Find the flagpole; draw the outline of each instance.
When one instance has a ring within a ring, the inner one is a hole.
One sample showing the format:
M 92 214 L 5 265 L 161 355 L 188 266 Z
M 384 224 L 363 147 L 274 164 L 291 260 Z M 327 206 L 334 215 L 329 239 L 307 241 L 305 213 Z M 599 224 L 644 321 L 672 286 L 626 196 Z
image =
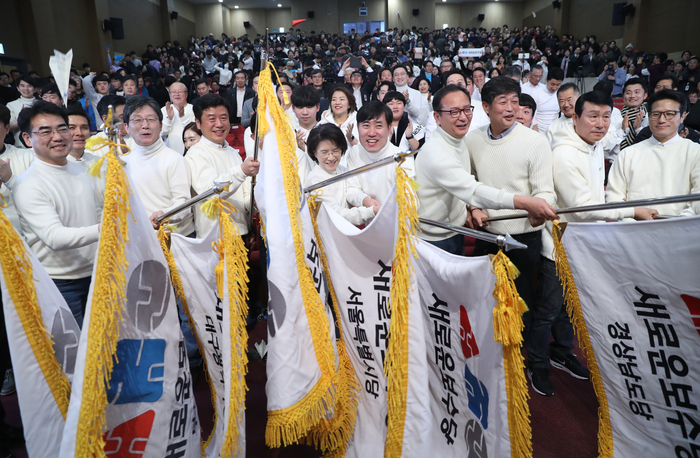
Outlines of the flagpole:
M 218 195 L 225 190 L 225 188 L 231 184 L 231 182 L 214 182 L 214 186 L 210 189 L 192 198 L 180 205 L 157 217 L 156 222 L 160 223 L 170 217 L 185 210 L 201 201 L 202 201 L 216 194 Z
M 397 162 L 400 162 L 407 157 L 415 155 L 418 151 L 411 151 L 404 153 L 398 153 L 393 156 L 382 159 L 343 173 L 308 187 L 303 190 L 307 193 L 346 179 L 352 176 L 361 174 L 376 168 Z
M 648 205 L 657 205 L 700 201 L 700 194 L 689 194 L 658 198 L 643 199 L 630 201 L 601 204 L 577 207 L 572 207 L 553 210 L 558 214 L 565 214 L 581 212 L 601 211 L 605 210 L 636 207 L 644 207 Z M 526 218 L 528 214 L 524 213 L 522 214 L 515 214 L 484 218 L 483 222 L 487 222 L 508 220 Z
M 527 245 L 517 241 L 513 237 L 508 234 L 502 235 L 498 235 L 457 226 L 450 224 L 424 218 L 419 218 L 420 223 L 429 225 L 452 231 L 456 233 L 468 236 L 484 241 L 496 244 L 507 251 L 514 249 L 527 249 Z

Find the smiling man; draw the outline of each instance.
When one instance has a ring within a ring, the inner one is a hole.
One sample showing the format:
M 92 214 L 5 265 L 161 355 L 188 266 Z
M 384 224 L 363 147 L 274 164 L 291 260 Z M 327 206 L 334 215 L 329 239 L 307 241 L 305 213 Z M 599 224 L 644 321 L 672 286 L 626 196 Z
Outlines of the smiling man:
M 89 152 L 85 152 L 85 145 L 86 141 L 90 136 L 90 118 L 86 111 L 79 106 L 68 108 L 67 113 L 69 121 L 68 124 L 72 139 L 72 147 L 67 159 L 87 167 L 91 164 L 99 159 L 99 157 Z
M 31 106 L 21 111 L 18 121 L 24 140 L 34 151 L 36 157 L 31 166 L 17 179 L 13 194 L 22 230 L 30 247 L 55 283 L 63 296 L 80 326 L 82 325 L 99 235 L 102 199 L 93 177 L 85 172 L 85 168 L 66 159 L 73 148 L 68 116 L 64 110 L 49 102 L 38 101 Z
M 557 100 L 560 112 L 559 117 L 553 122 L 552 122 L 547 130 L 546 135 L 551 146 L 552 142 L 552 138 L 555 132 L 573 124 L 573 117 L 575 110 L 575 104 L 580 95 L 580 91 L 575 83 L 567 83 L 562 85 L 561 85 L 557 91 Z
M 163 122 L 161 134 L 167 147 L 183 155 L 185 150 L 184 142 L 182 140 L 182 136 L 184 127 L 195 119 L 192 105 L 187 102 L 187 87 L 179 81 L 171 85 L 168 89 L 170 97 L 170 102 L 167 102 L 165 107 L 161 108 Z
M 298 174 L 302 183 L 306 182 L 307 175 L 314 166 L 307 152 L 307 147 L 306 143 L 310 131 L 318 124 L 316 118 L 318 112 L 320 107 L 320 97 L 318 92 L 313 86 L 299 86 L 293 92 L 291 98 L 293 112 L 296 116 L 298 124 L 296 131 L 298 167 Z M 246 155 L 252 155 L 253 151 L 246 151 Z

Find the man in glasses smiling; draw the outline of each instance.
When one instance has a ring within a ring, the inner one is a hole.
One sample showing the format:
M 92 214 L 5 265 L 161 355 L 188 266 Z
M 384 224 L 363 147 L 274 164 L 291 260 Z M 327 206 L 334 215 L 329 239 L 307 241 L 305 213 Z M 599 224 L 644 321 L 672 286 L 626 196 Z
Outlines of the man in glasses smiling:
M 648 99 L 649 112 L 648 117 L 652 137 L 623 150 L 611 168 L 606 193 L 606 201 L 613 202 L 688 194 L 700 192 L 700 145 L 681 137 L 678 132 L 685 117 L 686 98 L 678 92 L 663 88 Z M 696 202 L 690 205 L 683 203 L 660 205 L 653 208 L 663 214 L 686 216 L 700 214 L 700 203 Z
M 18 124 L 25 141 L 34 151 L 36 157 L 29 168 L 17 178 L 13 194 L 22 230 L 29 245 L 57 286 L 74 315 L 79 326 L 82 325 L 99 234 L 103 198 L 100 193 L 95 179 L 85 172 L 85 167 L 74 162 L 66 161 L 73 144 L 67 113 L 63 109 L 49 102 L 37 101 L 33 106 L 24 109 L 19 113 Z

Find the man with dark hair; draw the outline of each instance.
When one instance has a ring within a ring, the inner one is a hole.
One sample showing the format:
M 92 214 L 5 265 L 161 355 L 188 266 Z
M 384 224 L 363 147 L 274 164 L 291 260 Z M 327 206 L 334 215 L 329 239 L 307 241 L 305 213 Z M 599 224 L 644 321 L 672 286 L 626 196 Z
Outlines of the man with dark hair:
M 409 78 L 407 67 L 403 65 L 397 65 L 392 69 L 393 81 L 396 86 L 396 90 L 404 95 L 407 101 L 407 111 L 416 124 L 426 125 L 429 109 L 420 92 L 408 86 Z
M 311 77 L 311 81 L 314 88 L 319 94 L 319 97 L 323 99 L 328 99 L 330 95 L 331 84 L 324 82 L 323 71 L 320 69 L 311 69 L 310 73 Z
M 45 101 L 40 101 L 21 111 L 18 122 L 25 141 L 34 150 L 35 158 L 31 165 L 16 181 L 13 193 L 21 227 L 28 244 L 57 286 L 75 317 L 78 325 L 82 325 L 99 235 L 102 198 L 94 178 L 85 172 L 85 168 L 66 159 L 73 147 L 68 117 L 63 109 Z
M 518 112 L 516 116 L 516 122 L 520 123 L 527 128 L 531 128 L 532 124 L 536 111 L 537 107 L 536 103 L 532 97 L 528 94 L 521 93 L 519 99 L 519 107 Z
M 251 184 L 248 178 L 257 175 L 260 163 L 249 156 L 243 162 L 238 152 L 227 144 L 226 137 L 230 130 L 229 105 L 225 98 L 217 95 L 209 94 L 198 99 L 194 104 L 194 113 L 197 127 L 202 133 L 202 139 L 189 149 L 186 157 L 192 189 L 198 194 L 211 189 L 214 182 L 231 182 L 228 192 L 222 193 L 221 197 L 231 203 L 239 211 L 232 216 L 242 236 L 250 231 L 247 225 L 250 200 Z M 195 228 L 199 238 L 204 238 L 215 223 L 201 212 L 201 204 L 195 207 Z
M 114 72 L 116 73 L 111 74 L 109 78 L 111 88 L 110 89 L 110 93 L 115 95 L 124 96 L 124 93 L 122 85 L 122 77 L 119 72 Z
M 123 118 L 123 113 L 126 100 L 124 97 L 110 94 L 101 98 L 100 102 L 97 105 L 97 113 L 99 117 L 98 126 L 106 121 L 109 111 L 110 104 L 113 109 L 113 117 L 116 122 L 121 122 Z M 117 125 L 117 139 L 119 143 L 124 144 L 131 149 L 134 145 L 133 141 L 129 135 L 123 123 Z M 105 146 L 92 153 L 100 157 L 109 152 L 109 148 Z M 108 138 L 102 130 L 95 135 L 105 138 Z
M 65 108 L 64 102 L 62 98 L 57 84 L 53 83 L 49 83 L 42 87 L 42 100 L 52 103 L 59 107 Z
M 317 116 L 320 106 L 320 99 L 318 91 L 312 86 L 298 86 L 292 93 L 291 100 L 292 108 L 298 123 L 298 127 L 296 131 L 298 167 L 298 173 L 300 177 L 301 183 L 305 183 L 307 175 L 313 167 L 313 165 L 307 152 L 306 139 L 307 141 L 309 133 L 317 124 Z M 247 155 L 252 155 L 252 151 L 246 151 Z
M 372 92 L 377 80 L 377 76 L 367 64 L 363 56 L 362 60 L 363 66 L 366 70 L 367 74 L 367 80 L 365 83 L 365 79 L 361 71 L 357 69 L 352 70 L 350 81 L 348 88 L 352 91 L 355 98 L 357 109 L 360 109 L 363 104 L 369 102 L 371 99 Z
M 658 82 L 667 70 L 669 65 L 667 61 L 668 57 L 667 53 L 661 52 L 654 56 L 652 63 L 649 67 L 641 70 L 641 75 L 649 78 L 648 85 L 649 88 L 655 88 Z M 613 94 L 615 95 L 615 91 Z
M 23 173 L 31 164 L 34 158 L 33 150 L 25 148 L 19 148 L 9 144 L 4 144 L 4 139 L 10 132 L 10 124 L 11 114 L 9 109 L 5 105 L 0 105 L 0 192 L 5 200 L 6 206 L 1 210 L 8 218 L 17 231 L 21 234 L 21 230 L 17 213 L 12 198 L 12 193 L 17 177 Z
M 530 71 L 528 75 L 528 82 L 521 84 L 521 92 L 525 94 L 533 95 L 534 92 L 541 89 L 544 89 L 544 84 L 540 83 L 543 75 L 543 67 L 538 64 L 533 67 Z
M 347 169 L 351 170 L 387 157 L 391 157 L 400 152 L 389 140 L 390 127 L 393 120 L 392 111 L 382 102 L 367 102 L 357 113 L 356 121 L 358 125 L 359 144 L 352 147 L 347 154 Z M 395 181 L 395 172 L 392 168 L 380 167 L 363 174 L 354 176 L 347 180 L 347 200 L 353 206 L 358 207 L 362 206 L 367 207 L 379 206 L 384 202 Z M 413 157 L 408 157 L 402 165 L 410 177 L 414 176 L 414 164 Z
M 481 93 L 481 89 L 482 89 L 487 80 L 486 70 L 482 67 L 476 67 L 472 73 L 472 79 L 475 87 L 472 93 L 472 98 L 474 103 L 481 103 L 482 99 Z
M 37 85 L 36 80 L 26 75 L 18 77 L 17 84 L 17 88 L 20 93 L 20 98 L 13 101 L 6 106 L 10 110 L 11 116 L 9 127 L 14 136 L 15 142 L 15 147 L 20 148 L 25 148 L 25 145 L 21 141 L 21 133 L 17 122 L 19 114 L 23 108 L 32 106 L 37 99 L 35 94 Z
M 20 95 L 16 88 L 10 85 L 10 75 L 4 72 L 0 71 L 0 104 L 6 105 L 10 102 L 16 100 Z
M 626 73 L 624 69 L 618 67 L 616 59 L 611 58 L 607 60 L 607 64 L 603 71 L 598 78 L 600 82 L 605 80 L 613 82 L 613 91 L 612 93 L 613 97 L 621 95 L 623 86 L 626 80 Z
M 570 124 L 571 126 L 576 102 L 580 95 L 580 91 L 578 87 L 575 83 L 566 83 L 561 85 L 557 91 L 557 100 L 560 111 L 559 117 L 551 123 L 546 133 L 547 138 L 551 145 L 553 134 L 557 131 Z
M 248 76 L 245 71 L 238 71 L 234 77 L 235 85 L 231 89 L 227 91 L 226 98 L 231 108 L 230 117 L 232 124 L 240 124 L 243 111 L 243 105 L 246 100 L 251 99 L 255 96 L 255 92 L 251 88 L 247 86 L 247 80 Z
M 505 77 L 510 78 L 520 83 L 522 76 L 522 72 L 521 68 L 515 65 L 505 67 L 501 75 L 501 76 Z
M 384 81 L 380 83 L 377 89 L 374 100 L 382 102 L 384 97 L 389 91 L 396 91 L 396 86 L 390 81 Z
M 681 93 L 664 88 L 649 97 L 649 126 L 653 137 L 622 150 L 610 171 L 606 193 L 607 201 L 614 202 L 689 194 L 700 193 L 700 145 L 682 137 L 678 133 L 685 117 L 686 99 Z M 700 203 L 696 202 L 690 204 L 682 203 L 653 206 L 662 214 L 689 216 L 700 214 Z
M 194 101 L 201 97 L 210 93 L 209 82 L 205 79 L 198 79 L 195 83 L 196 92 L 196 96 L 195 96 L 192 101 L 194 104 Z
M 488 208 L 526 209 L 531 215 L 543 215 L 550 207 L 543 200 L 514 194 L 502 189 L 492 188 L 477 181 L 472 173 L 470 153 L 464 137 L 470 129 L 473 108 L 468 90 L 458 85 L 449 84 L 439 91 L 433 99 L 433 116 L 438 126 L 424 145 L 416 160 L 416 181 L 418 182 L 419 216 L 459 226 L 472 219 L 465 204 Z M 464 237 L 457 237 L 449 231 L 422 224 L 419 237 L 453 254 L 464 255 Z M 506 79 L 517 86 L 514 81 Z
M 612 117 L 613 102 L 610 95 L 593 90 L 578 97 L 570 123 L 565 124 L 552 134 L 554 184 L 557 197 L 557 207 L 561 208 L 605 204 L 604 181 L 605 177 L 603 141 Z M 537 283 L 537 299 L 533 308 L 532 327 L 525 345 L 528 351 L 528 365 L 533 386 L 540 395 L 552 395 L 554 391 L 549 376 L 549 366 L 565 371 L 577 379 L 587 380 L 590 376 L 589 370 L 583 367 L 573 353 L 573 329 L 564 305 L 562 285 L 557 275 L 553 255 L 554 245 L 551 233 L 551 226 L 549 222 L 542 234 L 542 248 Z M 640 220 L 651 219 L 656 211 L 643 208 L 631 208 L 596 212 L 578 213 L 562 216 L 560 220 L 577 222 L 619 220 L 628 217 Z M 553 340 L 549 345 L 549 359 L 546 351 L 551 334 Z
M 110 93 L 109 81 L 109 77 L 104 74 L 97 75 L 96 73 L 91 73 L 83 78 L 83 88 L 87 98 L 94 110 L 102 98 Z
M 90 118 L 87 112 L 79 106 L 74 106 L 67 109 L 68 120 L 68 124 L 72 139 L 72 147 L 70 153 L 66 158 L 70 161 L 80 164 L 86 167 L 99 159 L 99 157 L 89 152 L 85 152 L 85 142 L 90 136 Z
M 538 109 L 535 118 L 535 123 L 539 132 L 545 135 L 549 126 L 556 118 L 559 111 L 559 107 L 556 94 L 565 77 L 562 69 L 558 67 L 554 67 L 548 72 L 546 85 L 531 93 L 537 104 Z
M 648 92 L 646 84 L 641 78 L 632 78 L 625 83 L 623 89 L 623 99 L 624 105 L 621 113 L 623 117 L 622 128 L 624 134 L 624 138 L 620 144 L 620 150 L 623 150 L 634 143 L 635 138 L 643 128 L 649 126 L 649 120 L 647 114 L 647 108 L 644 102 L 647 98 Z

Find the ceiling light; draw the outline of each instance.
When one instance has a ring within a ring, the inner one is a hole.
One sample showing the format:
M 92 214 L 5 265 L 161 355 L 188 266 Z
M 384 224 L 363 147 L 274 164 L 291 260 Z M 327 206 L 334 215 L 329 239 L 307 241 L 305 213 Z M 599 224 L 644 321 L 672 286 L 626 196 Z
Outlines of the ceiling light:
M 279 4 L 276 6 L 281 7 L 282 7 L 282 4 Z
M 239 6 L 237 5 L 234 6 L 235 9 L 239 9 Z

